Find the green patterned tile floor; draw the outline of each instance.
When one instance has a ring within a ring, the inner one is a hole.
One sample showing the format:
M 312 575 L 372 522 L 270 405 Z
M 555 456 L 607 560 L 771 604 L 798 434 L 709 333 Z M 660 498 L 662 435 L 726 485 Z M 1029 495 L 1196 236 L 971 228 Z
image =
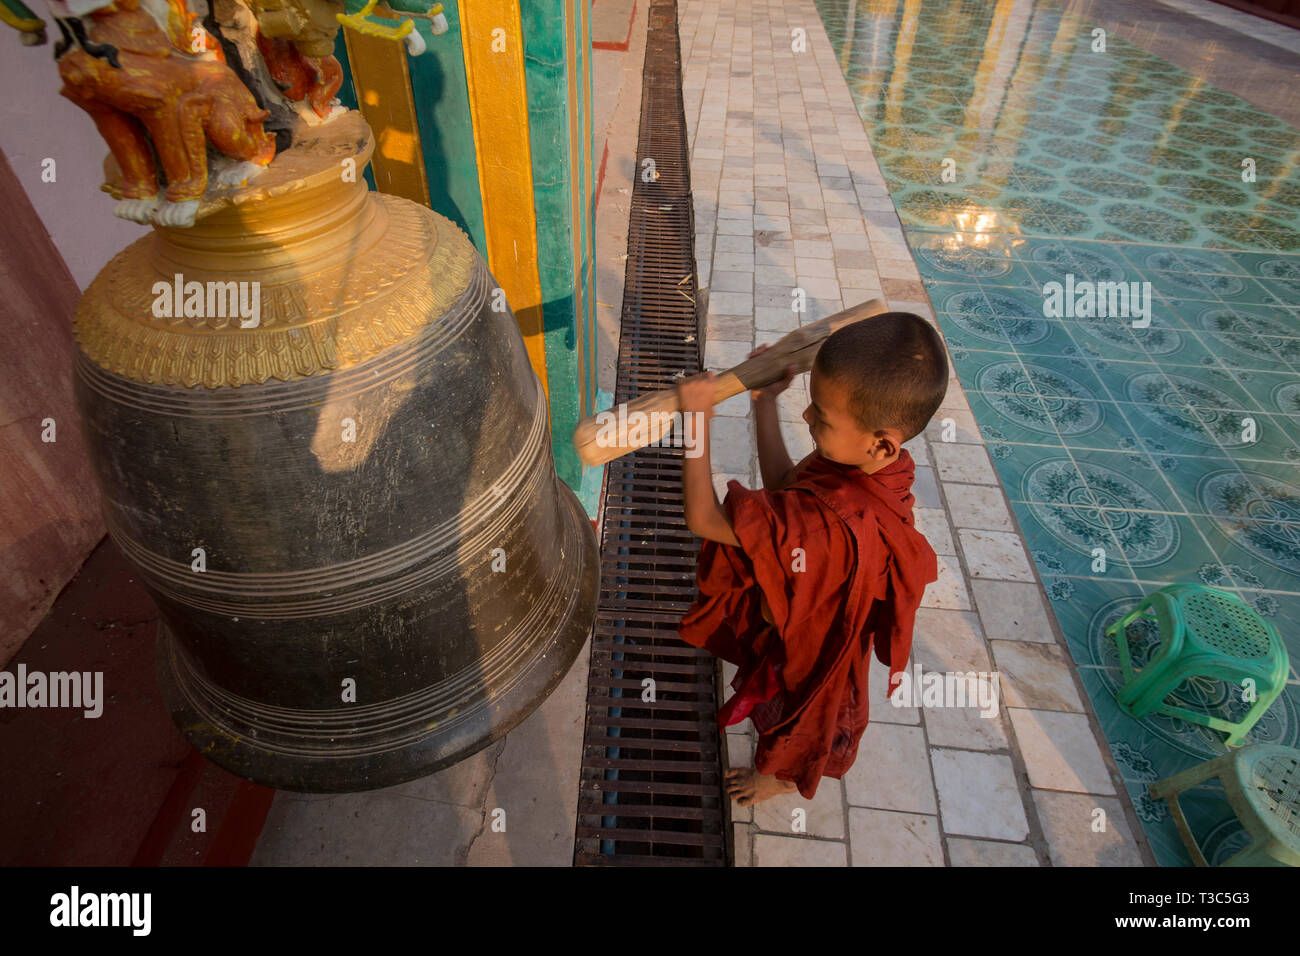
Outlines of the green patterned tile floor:
M 973 410 L 1080 674 L 1156 857 L 1163 865 L 1191 865 L 1164 803 L 1147 797 L 1146 785 L 1224 752 L 1223 734 L 1167 717 L 1134 720 L 1117 707 L 1119 657 L 1104 629 L 1150 591 L 1178 580 L 1235 590 L 1281 630 L 1292 660 L 1292 682 L 1250 736 L 1253 742 L 1300 743 L 1300 392 L 1300 131 L 1128 42 L 1110 37 L 1103 52 L 1093 51 L 1092 23 L 1052 3 L 1007 5 L 987 0 L 895 4 L 856 0 L 816 0 Z M 1046 317 L 1046 294 L 1069 277 L 1078 282 L 1150 283 L 1150 326 L 1115 317 Z M 1246 837 L 1215 786 L 1206 784 L 1182 798 L 1190 823 L 1211 863 L 1244 847 Z M 1235 716 L 1244 708 L 1219 680 L 1190 680 L 1175 691 L 1184 706 Z M 1129 632 L 1140 665 L 1153 636 L 1134 625 Z M 1105 548 L 1106 570 L 1093 570 L 1096 547 Z

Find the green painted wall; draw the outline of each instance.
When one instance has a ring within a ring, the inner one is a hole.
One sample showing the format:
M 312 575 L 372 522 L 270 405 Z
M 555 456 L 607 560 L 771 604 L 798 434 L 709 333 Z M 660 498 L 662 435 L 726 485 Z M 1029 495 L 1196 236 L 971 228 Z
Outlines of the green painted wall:
M 440 37 L 433 36 L 427 21 L 418 19 L 413 22 L 424 35 L 427 51 L 418 57 L 407 57 L 429 187 L 431 208 L 460 224 L 486 259 L 486 245 L 480 189 L 462 48 L 458 4 L 452 0 L 444 0 L 443 7 L 450 29 Z
M 581 480 L 581 467 L 571 442 L 571 432 L 579 418 L 579 374 L 573 260 L 571 179 L 575 168 L 570 156 L 569 102 L 563 6 L 573 0 L 525 0 L 521 5 L 532 169 L 547 372 L 549 381 L 552 441 L 557 470 L 563 480 L 576 490 Z

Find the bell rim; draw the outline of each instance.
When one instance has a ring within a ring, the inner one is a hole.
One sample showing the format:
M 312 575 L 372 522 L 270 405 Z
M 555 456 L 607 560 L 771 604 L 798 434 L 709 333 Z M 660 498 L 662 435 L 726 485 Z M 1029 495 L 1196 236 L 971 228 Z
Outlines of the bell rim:
M 451 724 L 451 733 L 432 731 L 418 740 L 376 753 L 353 756 L 290 754 L 247 736 L 236 736 L 222 729 L 200 705 L 178 674 L 172 660 L 173 639 L 161 620 L 156 641 L 157 677 L 164 703 L 176 727 L 194 749 L 235 776 L 275 789 L 303 793 L 343 793 L 364 792 L 403 784 L 437 772 L 470 757 L 508 734 L 539 708 L 573 668 L 592 632 L 599 586 L 599 551 L 594 530 L 577 495 L 558 478 L 555 483 L 567 517 L 576 527 L 576 537 L 581 553 L 580 586 L 539 654 L 535 654 L 501 695 L 483 697 L 465 717 Z M 393 732 L 395 737 L 429 719 L 416 713 Z

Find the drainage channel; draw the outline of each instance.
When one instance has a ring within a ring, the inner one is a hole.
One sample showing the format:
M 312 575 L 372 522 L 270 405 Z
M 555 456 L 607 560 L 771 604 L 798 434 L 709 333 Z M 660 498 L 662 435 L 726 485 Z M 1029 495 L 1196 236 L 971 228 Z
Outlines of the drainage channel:
M 675 626 L 695 595 L 694 569 L 699 543 L 685 526 L 681 492 L 681 449 L 652 446 L 610 463 L 606 471 L 601 552 L 601 592 L 592 644 L 574 865 L 727 865 L 727 852 L 715 694 L 715 665 L 711 655 L 681 642 Z M 680 72 L 676 0 L 653 0 L 649 12 L 635 183 L 632 197 L 615 401 L 626 402 L 642 392 L 673 386 L 676 376 L 700 371 L 692 208 Z

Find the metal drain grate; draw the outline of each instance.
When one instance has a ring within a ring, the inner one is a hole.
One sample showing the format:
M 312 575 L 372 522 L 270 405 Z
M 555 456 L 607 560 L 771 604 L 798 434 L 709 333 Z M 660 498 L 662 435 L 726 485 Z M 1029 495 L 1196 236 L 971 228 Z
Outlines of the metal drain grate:
M 711 655 L 683 643 L 676 635 L 677 622 L 695 596 L 694 569 L 699 544 L 685 526 L 681 493 L 681 450 L 649 447 L 607 465 L 602 540 L 601 592 L 592 647 L 575 850 L 575 865 L 726 865 L 727 859 L 715 695 L 715 665 Z M 675 374 L 700 371 L 692 208 L 682 97 L 675 0 L 655 0 L 650 6 L 635 183 L 632 198 L 615 401 L 624 403 L 641 392 L 672 386 Z M 645 158 L 653 159 L 656 178 L 647 183 L 641 173 Z M 655 702 L 642 700 L 647 677 L 654 680 Z

